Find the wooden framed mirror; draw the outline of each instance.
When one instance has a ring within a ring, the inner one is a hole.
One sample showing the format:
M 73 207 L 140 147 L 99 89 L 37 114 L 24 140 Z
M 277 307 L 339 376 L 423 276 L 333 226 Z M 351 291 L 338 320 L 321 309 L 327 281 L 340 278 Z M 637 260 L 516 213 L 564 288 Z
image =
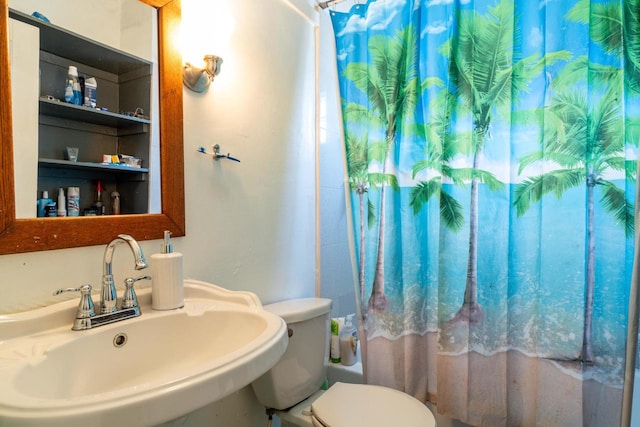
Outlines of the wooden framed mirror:
M 109 216 L 16 219 L 15 200 L 11 92 L 10 75 L 8 32 L 8 0 L 0 0 L 1 17 L 0 22 L 0 75 L 5 76 L 0 82 L 0 138 L 0 254 L 11 254 L 105 244 L 121 233 L 128 233 L 138 240 L 161 239 L 165 230 L 170 230 L 174 237 L 185 236 L 184 177 L 182 78 L 182 60 L 176 41 L 181 18 L 181 0 L 139 0 L 158 9 L 160 153 L 162 213 Z

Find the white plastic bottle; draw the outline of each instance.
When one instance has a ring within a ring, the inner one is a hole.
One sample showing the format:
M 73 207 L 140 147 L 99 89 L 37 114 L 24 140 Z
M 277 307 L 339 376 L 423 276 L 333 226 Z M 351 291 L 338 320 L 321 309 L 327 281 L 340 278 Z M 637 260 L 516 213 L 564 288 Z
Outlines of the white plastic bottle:
M 177 252 L 173 252 L 169 231 L 165 231 L 160 253 L 153 254 L 151 257 L 152 283 L 152 310 L 170 310 L 179 308 L 184 306 L 183 273 L 183 255 Z
M 120 196 L 119 192 L 115 191 L 114 190 L 111 194 L 111 204 L 112 214 L 115 215 L 120 215 Z
M 58 217 L 63 217 L 67 216 L 66 205 L 66 200 L 63 187 L 62 189 L 60 187 L 58 195 L 57 214 Z
M 353 314 L 346 316 L 345 324 L 340 333 L 339 339 L 340 343 L 340 357 L 342 365 L 351 366 L 357 362 L 357 353 L 358 341 L 357 332 L 353 324 Z
M 97 90 L 97 83 L 95 77 L 85 78 L 85 88 L 84 99 L 83 104 L 85 107 L 96 108 L 97 102 L 97 98 L 96 94 Z

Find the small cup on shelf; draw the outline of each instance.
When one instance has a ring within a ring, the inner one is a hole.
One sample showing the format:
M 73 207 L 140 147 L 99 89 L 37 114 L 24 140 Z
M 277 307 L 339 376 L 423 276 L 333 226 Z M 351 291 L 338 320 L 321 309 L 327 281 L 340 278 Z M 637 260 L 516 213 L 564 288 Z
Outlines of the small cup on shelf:
M 66 147 L 66 152 L 65 150 L 66 155 L 66 159 L 70 161 L 77 162 L 78 160 L 79 147 Z

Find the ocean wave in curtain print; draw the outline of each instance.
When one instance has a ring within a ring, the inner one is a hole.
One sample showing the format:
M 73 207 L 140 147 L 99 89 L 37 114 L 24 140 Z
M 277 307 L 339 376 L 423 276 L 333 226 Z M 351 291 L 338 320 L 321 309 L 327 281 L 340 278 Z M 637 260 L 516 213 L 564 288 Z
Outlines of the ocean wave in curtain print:
M 619 424 L 624 369 L 628 298 L 633 260 L 633 230 L 637 147 L 640 134 L 640 1 L 547 0 L 373 0 L 353 6 L 348 13 L 330 12 L 334 29 L 358 265 L 360 293 L 365 328 L 367 381 L 393 387 L 437 404 L 437 412 L 478 426 L 610 426 Z

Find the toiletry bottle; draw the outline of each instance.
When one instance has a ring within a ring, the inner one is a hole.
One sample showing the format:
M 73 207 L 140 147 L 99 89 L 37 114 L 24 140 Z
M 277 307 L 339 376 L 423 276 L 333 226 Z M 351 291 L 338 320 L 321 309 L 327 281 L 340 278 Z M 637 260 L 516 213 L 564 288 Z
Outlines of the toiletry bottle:
M 82 97 L 80 85 L 78 77 L 77 67 L 73 66 L 69 66 L 68 71 L 68 75 L 66 81 L 65 91 L 64 98 L 67 103 L 78 105 L 82 105 Z
M 332 318 L 331 321 L 330 351 L 330 361 L 333 363 L 340 363 L 341 359 L 340 353 L 339 336 L 340 324 L 338 318 Z
M 114 190 L 111 194 L 111 211 L 112 215 L 119 215 L 120 213 L 120 196 L 119 192 L 115 191 Z
M 96 198 L 92 207 L 96 210 L 96 215 L 104 215 L 105 213 L 105 207 L 102 201 L 102 192 L 104 188 L 101 180 L 97 182 L 96 191 Z
M 67 192 L 67 216 L 79 216 L 80 212 L 80 191 L 79 187 L 68 187 Z
M 357 333 L 352 321 L 354 314 L 346 316 L 345 324 L 339 336 L 341 362 L 343 365 L 350 366 L 357 362 L 357 352 L 358 342 Z
M 66 201 L 64 191 L 64 189 L 60 187 L 58 195 L 57 212 L 57 216 L 60 217 L 64 217 L 67 215 L 66 206 Z
M 65 102 L 73 104 L 74 99 L 73 88 L 73 80 L 68 77 L 67 76 L 65 89 L 64 93 L 64 96 Z
M 53 202 L 53 200 L 48 196 L 48 192 L 49 191 L 45 190 L 42 193 L 42 198 L 38 199 L 37 202 L 37 217 L 45 217 L 45 207 L 49 204 Z
M 152 309 L 157 310 L 167 310 L 176 309 L 184 306 L 183 287 L 183 257 L 181 253 L 173 252 L 170 240 L 170 231 L 164 231 L 164 239 L 161 248 L 161 253 L 156 253 L 151 256 L 152 282 Z
M 52 201 L 45 206 L 45 217 L 56 217 L 57 213 L 56 202 Z
M 97 83 L 95 77 L 90 77 L 85 80 L 84 100 L 83 104 L 85 107 L 96 108 L 97 102 Z

